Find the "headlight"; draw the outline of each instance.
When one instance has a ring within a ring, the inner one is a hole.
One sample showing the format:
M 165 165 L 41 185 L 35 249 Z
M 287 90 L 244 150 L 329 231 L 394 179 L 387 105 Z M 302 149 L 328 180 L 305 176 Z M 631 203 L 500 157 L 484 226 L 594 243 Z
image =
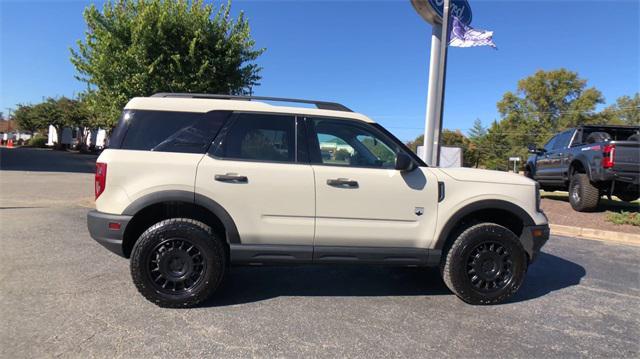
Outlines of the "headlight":
M 535 192 L 536 204 L 536 208 L 537 212 L 541 212 L 541 207 L 540 209 L 541 201 L 540 186 L 538 182 L 536 182 L 535 185 Z

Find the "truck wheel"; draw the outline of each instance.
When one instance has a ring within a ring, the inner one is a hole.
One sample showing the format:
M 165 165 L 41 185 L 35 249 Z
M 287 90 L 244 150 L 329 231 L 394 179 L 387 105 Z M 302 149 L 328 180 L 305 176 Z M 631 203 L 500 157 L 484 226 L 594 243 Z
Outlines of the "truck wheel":
M 195 220 L 183 218 L 174 218 L 159 222 L 148 229 L 140 236 L 132 251 L 130 268 L 133 281 L 139 291 L 145 298 L 161 307 L 189 307 L 197 305 L 211 296 L 217 288 L 224 274 L 226 266 L 226 256 L 221 237 L 217 238 L 209 226 Z
M 571 178 L 569 190 L 569 200 L 573 209 L 579 212 L 585 212 L 594 210 L 598 205 L 600 198 L 600 194 L 599 189 L 592 185 L 587 174 L 581 173 L 576 173 Z
M 526 254 L 516 235 L 505 227 L 491 223 L 481 223 L 468 228 L 455 240 L 443 261 L 441 267 L 444 282 L 458 297 L 467 303 L 476 305 L 483 304 L 495 304 L 503 302 L 516 293 L 522 284 L 526 273 L 528 263 Z
M 629 192 L 625 192 L 617 194 L 616 195 L 617 197 L 623 201 L 628 202 L 632 202 L 640 198 L 640 194 L 638 192 L 628 191 Z

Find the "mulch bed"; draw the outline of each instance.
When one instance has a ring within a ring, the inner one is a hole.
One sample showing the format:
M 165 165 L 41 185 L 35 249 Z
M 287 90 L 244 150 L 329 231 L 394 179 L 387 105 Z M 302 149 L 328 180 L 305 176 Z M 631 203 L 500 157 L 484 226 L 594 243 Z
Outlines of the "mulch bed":
M 640 212 L 640 206 L 637 202 L 631 203 L 627 203 L 615 200 L 601 199 L 599 208 L 595 211 L 589 213 L 573 211 L 568 201 L 568 197 L 566 192 L 548 192 L 543 194 L 541 206 L 548 218 L 550 223 L 560 225 L 597 229 L 601 230 L 640 234 L 640 227 L 629 225 L 618 225 L 606 220 L 607 215 L 607 211 L 618 212 L 622 211 L 633 212 Z

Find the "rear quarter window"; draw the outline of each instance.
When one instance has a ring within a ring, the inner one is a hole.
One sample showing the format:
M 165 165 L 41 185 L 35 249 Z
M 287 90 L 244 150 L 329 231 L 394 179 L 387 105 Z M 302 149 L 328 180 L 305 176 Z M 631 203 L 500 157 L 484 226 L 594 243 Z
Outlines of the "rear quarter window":
M 168 111 L 126 110 L 113 132 L 109 145 L 110 148 L 167 152 L 194 153 L 205 153 L 219 131 L 231 113 L 227 111 L 214 111 L 206 113 L 174 112 Z

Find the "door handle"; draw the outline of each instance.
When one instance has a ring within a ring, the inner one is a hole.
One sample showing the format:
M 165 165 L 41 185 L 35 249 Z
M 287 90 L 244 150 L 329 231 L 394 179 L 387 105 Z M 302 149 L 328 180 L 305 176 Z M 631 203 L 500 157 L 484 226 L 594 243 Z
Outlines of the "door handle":
M 352 180 L 345 178 L 339 178 L 337 179 L 329 179 L 327 180 L 327 184 L 334 187 L 349 188 L 358 188 L 358 182 L 354 180 Z
M 216 174 L 214 178 L 217 181 L 231 183 L 248 183 L 248 178 L 245 176 L 238 175 L 234 173 L 229 173 L 225 174 Z

